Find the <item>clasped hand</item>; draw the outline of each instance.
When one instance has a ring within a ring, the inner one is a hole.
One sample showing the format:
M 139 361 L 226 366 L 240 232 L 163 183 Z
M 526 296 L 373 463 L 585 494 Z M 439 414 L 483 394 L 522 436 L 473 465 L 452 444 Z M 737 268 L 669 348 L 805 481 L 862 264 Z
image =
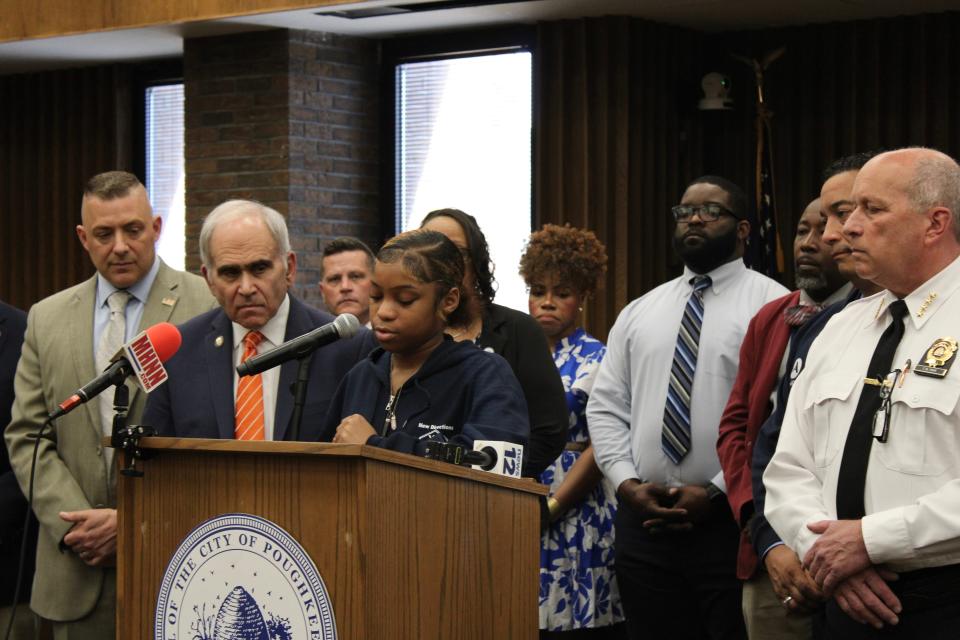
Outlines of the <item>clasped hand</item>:
M 803 564 L 810 574 L 829 596 L 838 584 L 848 577 L 871 566 L 871 562 L 864 542 L 860 520 L 826 520 L 808 524 L 808 530 L 820 535 L 804 557 Z
M 59 513 L 59 517 L 65 521 L 74 524 L 63 539 L 63 543 L 85 563 L 90 566 L 107 566 L 114 563 L 116 551 L 117 519 L 117 513 L 115 509 L 101 508 Z
M 796 553 L 785 545 L 778 545 L 768 550 L 764 558 L 764 564 L 770 578 L 775 593 L 788 612 L 811 612 L 819 607 L 824 598 L 823 593 L 813 579 L 804 569 Z
M 623 482 L 618 491 L 621 496 L 631 507 L 645 518 L 643 525 L 653 534 L 657 534 L 692 530 L 695 525 L 701 523 L 709 517 L 712 507 L 705 488 L 695 485 L 669 488 L 658 483 L 642 483 L 638 480 L 632 479 Z
M 899 622 L 898 615 L 901 611 L 901 603 L 887 583 L 898 578 L 895 573 L 872 565 L 864 542 L 860 520 L 817 521 L 807 525 L 809 530 L 820 535 L 804 558 L 803 564 L 826 593 L 833 596 L 842 610 L 853 619 L 879 629 L 885 624 L 894 625 Z

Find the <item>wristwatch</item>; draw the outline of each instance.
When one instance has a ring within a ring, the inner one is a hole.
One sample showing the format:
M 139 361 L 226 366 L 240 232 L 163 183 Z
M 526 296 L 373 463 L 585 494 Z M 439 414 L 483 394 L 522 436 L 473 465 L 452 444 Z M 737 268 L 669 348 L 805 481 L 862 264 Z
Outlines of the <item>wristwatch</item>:
M 711 502 L 718 499 L 726 497 L 725 496 L 724 492 L 712 482 L 708 482 L 704 487 L 708 498 Z

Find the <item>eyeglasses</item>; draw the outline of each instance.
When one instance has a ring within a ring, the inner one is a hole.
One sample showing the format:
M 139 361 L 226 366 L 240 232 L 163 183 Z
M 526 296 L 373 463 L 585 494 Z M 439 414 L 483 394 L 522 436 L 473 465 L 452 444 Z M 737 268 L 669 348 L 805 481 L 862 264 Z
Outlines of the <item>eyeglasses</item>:
M 670 208 L 676 222 L 687 222 L 695 213 L 702 222 L 711 222 L 716 220 L 724 213 L 734 216 L 733 212 L 719 204 L 712 203 L 701 205 L 678 205 Z
M 896 369 L 887 374 L 883 380 L 873 381 L 874 384 L 879 384 L 879 396 L 881 403 L 879 408 L 874 415 L 872 427 L 872 435 L 879 443 L 886 443 L 888 438 L 891 414 L 891 397 L 893 389 L 903 373 L 901 369 Z

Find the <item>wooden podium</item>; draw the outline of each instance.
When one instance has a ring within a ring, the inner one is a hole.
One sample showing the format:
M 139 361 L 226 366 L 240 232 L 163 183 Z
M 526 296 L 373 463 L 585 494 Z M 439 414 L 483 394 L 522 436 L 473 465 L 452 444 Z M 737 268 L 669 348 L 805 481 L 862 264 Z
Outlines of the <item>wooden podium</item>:
M 239 513 L 262 517 L 289 532 L 313 560 L 329 595 L 340 640 L 462 639 L 536 639 L 538 626 L 539 498 L 547 488 L 528 480 L 518 480 L 372 447 L 311 443 L 155 438 L 143 438 L 140 445 L 154 456 L 136 464 L 143 477 L 118 476 L 117 638 L 154 639 L 154 618 L 164 573 L 179 545 L 200 523 L 222 514 Z M 120 465 L 126 465 L 125 454 L 119 453 Z

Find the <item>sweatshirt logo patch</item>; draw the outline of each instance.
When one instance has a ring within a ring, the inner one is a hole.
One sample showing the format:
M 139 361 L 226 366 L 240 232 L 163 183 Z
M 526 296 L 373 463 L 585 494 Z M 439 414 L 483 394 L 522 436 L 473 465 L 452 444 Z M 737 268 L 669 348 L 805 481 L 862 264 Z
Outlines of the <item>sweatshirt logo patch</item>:
M 436 431 L 453 431 L 456 429 L 452 426 L 448 425 L 438 425 L 426 424 L 421 422 L 418 424 L 418 428 L 427 430 Z

